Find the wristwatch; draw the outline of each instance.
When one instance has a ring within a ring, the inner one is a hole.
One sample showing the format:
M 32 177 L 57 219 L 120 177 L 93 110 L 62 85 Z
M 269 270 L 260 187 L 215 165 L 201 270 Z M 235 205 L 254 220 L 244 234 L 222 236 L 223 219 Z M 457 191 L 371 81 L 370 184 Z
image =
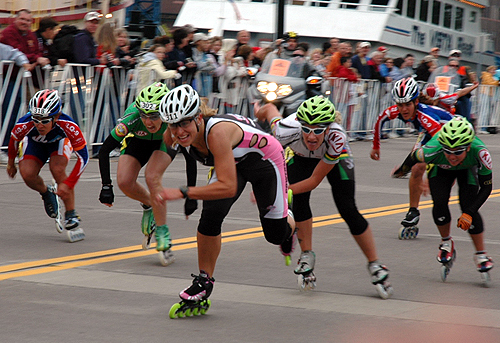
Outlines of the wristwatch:
M 179 188 L 179 189 L 183 196 L 183 198 L 188 199 L 189 199 L 188 194 L 188 190 L 190 189 L 186 186 L 182 186 L 180 187 Z

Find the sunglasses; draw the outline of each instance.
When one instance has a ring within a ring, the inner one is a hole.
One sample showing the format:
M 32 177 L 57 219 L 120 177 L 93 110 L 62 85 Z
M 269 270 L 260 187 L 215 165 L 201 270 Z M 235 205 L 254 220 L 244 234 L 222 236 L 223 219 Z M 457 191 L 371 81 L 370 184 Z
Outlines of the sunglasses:
M 31 119 L 35 124 L 42 124 L 44 125 L 49 123 L 53 121 L 53 117 L 45 119 L 38 119 L 32 116 Z
M 195 118 L 191 118 L 182 121 L 178 123 L 173 123 L 168 125 L 172 128 L 170 129 L 175 129 L 179 128 L 179 127 L 183 129 L 187 128 L 194 119 Z
M 158 112 L 152 113 L 146 113 L 142 111 L 139 111 L 140 115 L 141 118 L 145 120 L 149 119 L 153 121 L 159 120 L 160 118 L 160 114 Z
M 460 155 L 466 151 L 467 149 L 467 147 L 464 147 L 460 149 L 456 150 L 452 150 L 443 147 L 442 149 L 445 154 L 452 155 Z
M 319 128 L 315 128 L 313 129 L 306 126 L 301 126 L 303 132 L 308 135 L 309 134 L 312 132 L 316 135 L 320 135 L 326 131 L 327 127 Z
M 450 56 L 452 57 L 459 57 L 462 55 L 458 53 L 455 53 Z
M 458 65 L 449 65 L 450 67 L 457 68 L 460 66 Z

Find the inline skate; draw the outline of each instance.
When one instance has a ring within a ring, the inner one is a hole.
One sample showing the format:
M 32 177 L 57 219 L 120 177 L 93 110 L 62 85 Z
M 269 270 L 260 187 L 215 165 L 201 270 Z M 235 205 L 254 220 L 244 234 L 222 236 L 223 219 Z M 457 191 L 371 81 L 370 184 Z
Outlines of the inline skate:
M 141 204 L 143 208 L 143 214 L 141 222 L 141 229 L 144 236 L 142 244 L 142 250 L 149 250 L 151 242 L 156 229 L 156 223 L 152 211 L 152 207 Z
M 53 180 L 52 186 L 52 190 L 55 196 L 56 196 L 55 199 L 57 204 L 56 217 L 54 217 L 55 221 L 55 226 L 58 233 L 62 233 L 63 232 L 65 228 L 65 224 L 62 213 L 61 206 L 61 201 L 60 197 L 55 194 L 57 191 L 57 183 Z
M 393 293 L 393 289 L 392 286 L 388 280 L 389 276 L 388 270 L 386 266 L 381 264 L 377 261 L 373 261 L 368 264 L 368 270 L 372 278 L 371 281 L 373 285 L 375 285 L 378 295 L 383 299 L 387 299 L 391 297 Z
M 280 250 L 281 254 L 285 257 L 285 263 L 288 267 L 291 263 L 291 255 L 295 248 L 297 240 L 296 231 L 294 227 L 292 227 L 288 224 L 291 229 L 293 233 L 291 237 L 287 238 L 280 246 Z M 294 222 L 294 216 L 292 211 L 293 201 L 293 193 L 291 189 L 288 189 L 288 215 Z
M 167 266 L 174 262 L 175 258 L 171 250 L 171 242 L 169 230 L 167 225 L 156 226 L 155 235 L 157 243 L 157 249 L 160 261 L 163 266 Z
M 477 269 L 480 273 L 483 286 L 488 287 L 490 286 L 491 279 L 489 273 L 489 272 L 493 267 L 493 263 L 492 259 L 483 252 L 479 252 L 481 253 L 476 253 L 474 256 L 474 261 L 477 267 Z
M 441 278 L 443 282 L 445 282 L 450 272 L 454 262 L 456 258 L 456 251 L 454 247 L 454 241 L 450 238 L 449 240 L 443 241 L 440 243 L 438 256 L 437 257 L 438 262 L 442 263 L 441 272 Z
M 85 234 L 83 230 L 80 226 L 81 219 L 75 210 L 69 210 L 71 211 L 66 211 L 65 216 L 65 227 L 67 234 L 68 239 L 71 243 L 83 240 L 85 239 Z
M 208 298 L 212 292 L 215 280 L 207 275 L 205 272 L 201 271 L 199 275 L 191 274 L 194 279 L 191 286 L 185 289 L 179 294 L 181 301 L 172 306 L 169 311 L 169 316 L 171 319 L 201 315 L 205 315 L 211 306 L 211 302 Z
M 419 232 L 419 229 L 417 225 L 419 221 L 419 217 L 420 213 L 417 208 L 411 207 L 407 213 L 406 216 L 401 223 L 402 226 L 399 231 L 398 236 L 399 239 L 412 239 L 416 238 Z
M 298 275 L 298 279 L 297 280 L 300 291 L 306 291 L 314 289 L 316 286 L 316 278 L 313 272 L 315 264 L 315 253 L 312 251 L 303 251 L 298 261 L 297 267 L 295 268 L 294 273 Z

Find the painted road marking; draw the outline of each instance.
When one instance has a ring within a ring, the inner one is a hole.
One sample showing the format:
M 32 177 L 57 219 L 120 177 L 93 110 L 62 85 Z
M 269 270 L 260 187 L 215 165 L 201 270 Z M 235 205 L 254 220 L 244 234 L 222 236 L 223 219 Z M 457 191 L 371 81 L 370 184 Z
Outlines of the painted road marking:
M 23 276 L 34 275 L 98 264 L 123 260 L 157 254 L 155 242 L 150 250 L 145 250 L 139 245 L 120 248 L 76 255 L 72 255 L 49 259 L 26 262 L 0 266 L 0 280 L 10 279 Z M 222 243 L 251 239 L 264 236 L 261 227 L 250 228 L 225 232 L 222 233 Z M 408 208 L 409 204 L 400 204 L 374 208 L 359 211 L 367 218 L 386 216 L 406 212 Z M 343 222 L 343 220 L 338 213 L 332 215 L 316 217 L 313 220 L 313 227 L 320 227 Z M 196 237 L 186 237 L 188 238 L 174 239 L 172 250 L 177 251 L 196 248 Z M 420 209 L 428 208 L 432 207 L 432 200 L 428 200 L 420 202 Z M 449 204 L 458 204 L 458 196 L 451 196 Z M 500 189 L 492 192 L 490 198 L 500 196 Z

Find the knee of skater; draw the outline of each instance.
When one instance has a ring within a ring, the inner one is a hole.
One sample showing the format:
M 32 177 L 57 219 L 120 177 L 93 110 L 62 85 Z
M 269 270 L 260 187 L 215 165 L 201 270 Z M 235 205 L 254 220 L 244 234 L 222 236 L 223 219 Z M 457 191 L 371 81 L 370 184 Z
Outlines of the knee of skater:
M 279 245 L 283 243 L 288 237 L 287 235 L 281 235 L 274 233 L 268 233 L 264 232 L 265 239 L 270 243 L 274 245 Z
M 119 178 L 118 180 L 117 178 L 117 184 L 119 188 L 123 193 L 127 194 L 131 193 L 129 192 L 132 188 L 132 185 L 135 184 L 136 181 L 135 180 L 123 179 Z

